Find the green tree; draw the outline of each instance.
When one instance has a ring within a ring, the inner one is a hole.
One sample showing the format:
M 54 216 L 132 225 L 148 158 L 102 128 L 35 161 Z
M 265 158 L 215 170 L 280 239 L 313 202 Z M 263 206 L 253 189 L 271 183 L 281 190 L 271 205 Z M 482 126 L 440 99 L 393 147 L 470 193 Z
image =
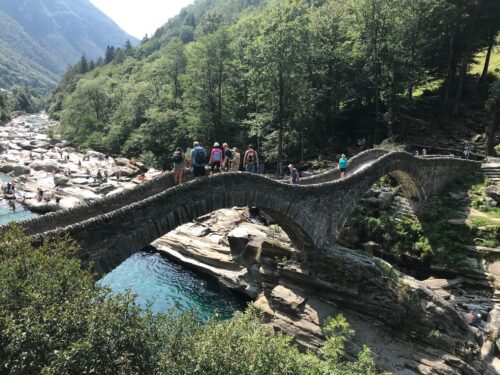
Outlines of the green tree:
M 109 44 L 106 48 L 104 60 L 104 64 L 108 64 L 112 62 L 114 60 L 115 56 L 115 49 L 113 46 L 109 46 Z
M 249 70 L 249 77 L 252 82 L 252 94 L 257 105 L 257 112 L 266 112 L 277 132 L 277 148 L 276 152 L 277 174 L 282 175 L 285 130 L 291 123 L 299 118 L 305 107 L 309 85 L 305 76 L 306 72 L 305 66 L 307 50 L 304 49 L 304 45 L 308 45 L 308 26 L 308 3 L 302 0 L 285 1 L 277 0 L 270 5 L 263 16 L 259 25 L 259 34 L 254 43 L 248 47 L 247 53 L 253 68 Z
M 232 51 L 230 45 L 231 39 L 228 27 L 222 27 L 216 31 L 201 37 L 189 46 L 186 53 L 187 57 L 187 66 L 184 81 L 186 90 L 185 97 L 188 112 L 187 116 L 193 129 L 193 133 L 208 140 L 215 139 L 220 140 L 226 135 L 225 122 L 225 91 L 228 80 L 228 66 L 231 62 Z
M 487 129 L 487 154 L 494 156 L 496 155 L 495 150 L 496 137 L 497 129 L 499 128 L 500 118 L 500 80 L 496 80 L 496 81 L 492 83 L 490 87 L 488 101 L 487 99 L 486 106 L 487 110 L 491 113 L 491 117 L 490 124 Z

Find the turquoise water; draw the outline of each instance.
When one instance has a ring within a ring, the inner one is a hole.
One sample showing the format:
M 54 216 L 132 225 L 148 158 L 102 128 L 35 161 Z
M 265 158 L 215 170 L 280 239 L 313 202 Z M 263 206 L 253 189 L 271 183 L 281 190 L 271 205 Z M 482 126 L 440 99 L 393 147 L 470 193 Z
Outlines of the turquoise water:
M 20 204 L 16 203 L 16 210 L 15 212 L 11 209 L 6 200 L 0 200 L 0 225 L 7 224 L 12 221 L 19 221 L 27 219 L 33 217 L 38 215 L 33 213 L 26 209 Z
M 182 311 L 195 309 L 203 321 L 217 314 L 220 319 L 230 318 L 236 310 L 243 310 L 246 306 L 246 300 L 242 297 L 221 286 L 212 278 L 195 272 L 154 253 L 138 252 L 128 259 L 98 282 L 109 287 L 116 293 L 123 292 L 130 288 L 133 293 L 137 295 L 136 302 L 142 306 L 146 306 L 150 301 L 153 312 L 165 312 L 170 308 L 175 307 Z
M 9 176 L 2 173 L 0 173 L 0 181 L 3 182 L 7 182 L 12 180 L 13 179 Z
M 15 204 L 16 208 L 15 213 L 11 208 L 8 201 L 4 199 L 0 199 L 0 225 L 6 224 L 12 221 L 19 221 L 27 219 L 31 217 L 37 216 L 37 214 L 31 212 L 23 207 L 21 204 L 17 203 Z M 11 181 L 11 177 L 8 176 L 0 172 L 0 182 L 6 182 Z

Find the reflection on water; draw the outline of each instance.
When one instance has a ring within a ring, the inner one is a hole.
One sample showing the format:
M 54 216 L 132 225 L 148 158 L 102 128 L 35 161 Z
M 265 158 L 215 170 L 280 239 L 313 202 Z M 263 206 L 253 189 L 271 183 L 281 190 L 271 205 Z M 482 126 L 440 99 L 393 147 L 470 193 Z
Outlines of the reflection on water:
M 130 288 L 133 293 L 137 294 L 137 303 L 145 307 L 151 301 L 153 312 L 165 312 L 170 308 L 175 306 L 183 311 L 194 309 L 198 311 L 202 319 L 205 320 L 217 313 L 222 319 L 231 317 L 236 310 L 243 310 L 246 306 L 246 301 L 240 296 L 222 287 L 213 279 L 185 268 L 157 254 L 139 252 L 132 256 L 103 278 L 100 283 L 109 287 L 116 293 L 123 292 Z

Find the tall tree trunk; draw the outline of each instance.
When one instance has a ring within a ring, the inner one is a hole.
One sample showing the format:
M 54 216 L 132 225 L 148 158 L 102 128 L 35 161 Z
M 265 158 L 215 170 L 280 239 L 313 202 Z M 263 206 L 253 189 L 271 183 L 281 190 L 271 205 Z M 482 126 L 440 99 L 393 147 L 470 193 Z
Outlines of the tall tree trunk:
M 278 144 L 277 167 L 277 175 L 282 177 L 283 173 L 283 144 L 284 122 L 284 82 L 283 73 L 280 66 L 279 75 L 279 123 Z
M 381 139 L 380 118 L 380 99 L 379 101 L 380 95 L 380 64 L 378 63 L 376 64 L 375 73 L 375 122 L 374 141 L 378 143 Z
M 482 73 L 479 82 L 479 86 L 480 88 L 484 85 L 487 73 L 488 73 L 489 66 L 492 50 L 495 44 L 496 38 L 496 32 L 492 31 L 489 36 L 488 45 L 488 49 L 486 55 Z
M 456 26 L 454 24 L 452 33 L 450 36 L 448 50 L 449 53 L 448 57 L 447 70 L 447 75 L 445 85 L 445 89 L 443 101 L 443 114 L 446 121 L 448 114 L 448 105 L 451 88 L 451 86 L 453 83 L 455 74 L 453 69 L 454 59 L 453 47 L 454 43 L 455 35 L 456 29 L 455 31 Z
M 483 1 L 479 0 L 478 4 L 475 7 L 474 11 L 469 27 L 467 41 L 464 55 L 460 71 L 458 87 L 453 110 L 453 114 L 457 114 L 462 101 L 464 80 L 469 66 L 469 62 L 471 58 L 472 42 L 476 26 L 482 3 Z
M 218 87 L 218 124 L 219 132 L 222 133 L 222 90 L 223 70 L 223 64 L 221 61 L 219 65 Z M 219 134 L 218 137 L 222 137 L 222 134 Z M 220 142 L 222 139 L 218 138 Z
M 494 150 L 495 142 L 495 138 L 496 132 L 498 128 L 500 120 L 500 110 L 499 112 L 498 110 L 493 112 L 492 120 L 489 125 L 487 131 L 487 154 L 492 156 L 496 156 L 495 149 Z

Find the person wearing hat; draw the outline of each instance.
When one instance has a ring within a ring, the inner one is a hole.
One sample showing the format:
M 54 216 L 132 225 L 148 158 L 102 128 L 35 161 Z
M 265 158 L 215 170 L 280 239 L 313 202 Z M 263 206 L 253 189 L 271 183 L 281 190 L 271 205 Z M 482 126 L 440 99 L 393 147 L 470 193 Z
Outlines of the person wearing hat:
M 221 170 L 221 164 L 223 160 L 223 152 L 221 148 L 220 147 L 218 142 L 215 142 L 212 150 L 211 151 L 210 161 L 209 162 L 211 166 L 211 174 L 219 173 Z
M 223 154 L 224 156 L 222 166 L 222 171 L 226 172 L 230 170 L 230 162 L 232 161 L 232 157 L 233 158 L 231 149 L 229 147 L 228 143 L 223 143 Z

